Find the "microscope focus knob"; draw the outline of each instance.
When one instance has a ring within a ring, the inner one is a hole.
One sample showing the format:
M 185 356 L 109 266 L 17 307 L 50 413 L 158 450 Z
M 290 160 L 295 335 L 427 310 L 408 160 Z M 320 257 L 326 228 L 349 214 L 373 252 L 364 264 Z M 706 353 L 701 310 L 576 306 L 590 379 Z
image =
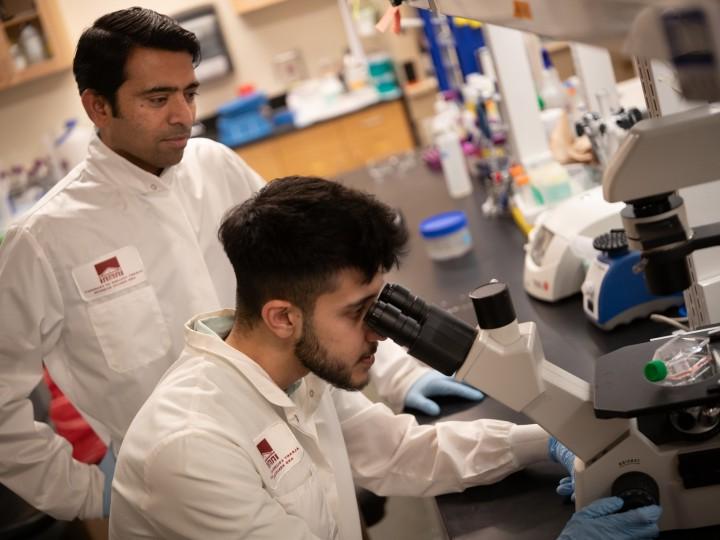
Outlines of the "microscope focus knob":
M 470 295 L 478 323 L 478 326 L 482 329 L 489 330 L 505 326 L 516 320 L 516 315 L 507 284 L 495 281 L 481 286 L 474 290 Z
M 645 473 L 637 471 L 633 471 L 624 474 L 615 479 L 611 487 L 611 495 L 623 498 L 624 504 L 621 511 L 625 511 L 641 507 L 660 503 L 659 490 L 658 485 L 652 477 Z

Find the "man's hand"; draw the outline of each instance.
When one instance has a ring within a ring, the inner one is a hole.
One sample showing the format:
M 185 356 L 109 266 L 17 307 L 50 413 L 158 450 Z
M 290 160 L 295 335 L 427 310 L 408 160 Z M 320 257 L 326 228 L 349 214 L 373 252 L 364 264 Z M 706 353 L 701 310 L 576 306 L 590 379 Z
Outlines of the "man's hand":
M 570 476 L 561 479 L 556 491 L 560 495 L 566 497 L 570 497 L 574 500 L 575 481 L 574 476 L 574 465 L 575 455 L 566 447 L 555 438 L 551 436 L 548 446 L 548 451 L 550 459 L 563 465 Z
M 110 505 L 111 487 L 115 469 L 116 461 L 112 448 L 109 445 L 106 454 L 98 465 L 100 469 L 104 474 L 103 508 L 103 517 L 109 517 Z
M 623 505 L 623 500 L 618 497 L 610 497 L 597 500 L 574 514 L 561 533 L 557 540 L 636 540 L 656 538 L 659 532 L 657 523 L 661 514 L 661 508 L 656 505 L 647 506 L 619 513 Z
M 444 375 L 436 371 L 430 371 L 421 376 L 409 389 L 404 402 L 405 407 L 410 407 L 418 410 L 427 415 L 434 416 L 440 414 L 440 408 L 438 404 L 429 398 L 435 396 L 454 396 L 473 401 L 480 401 L 484 398 L 484 394 L 478 390 L 464 383 L 459 382 L 453 378 Z

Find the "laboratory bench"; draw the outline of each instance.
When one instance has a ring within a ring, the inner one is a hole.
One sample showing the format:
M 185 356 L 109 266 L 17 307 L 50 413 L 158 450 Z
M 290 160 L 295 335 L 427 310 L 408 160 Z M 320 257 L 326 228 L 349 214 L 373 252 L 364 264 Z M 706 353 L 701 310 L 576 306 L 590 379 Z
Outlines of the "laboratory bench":
M 469 324 L 476 325 L 473 307 L 467 296 L 474 288 L 494 278 L 508 284 L 519 322 L 535 321 L 546 358 L 566 370 L 592 383 L 595 360 L 605 353 L 669 333 L 670 327 L 647 320 L 636 321 L 607 332 L 595 327 L 583 314 L 580 294 L 553 304 L 530 298 L 523 289 L 524 235 L 509 216 L 486 217 L 480 212 L 485 193 L 477 181 L 473 194 L 461 199 L 450 199 L 442 174 L 429 171 L 418 156 L 413 166 L 402 173 L 385 176 L 378 182 L 363 168 L 337 177 L 341 183 L 373 193 L 381 200 L 399 210 L 410 231 L 410 249 L 399 268 L 390 272 L 385 281 L 398 283 L 424 299 L 448 310 Z M 448 538 L 495 540 L 548 540 L 556 538 L 574 511 L 574 506 L 555 493 L 557 482 L 566 475 L 563 466 L 549 461 L 533 465 L 493 485 L 473 487 L 462 492 L 435 497 L 438 513 Z M 466 213 L 473 243 L 472 251 L 458 259 L 443 261 L 430 260 L 418 231 L 420 221 L 431 215 L 449 210 L 462 210 Z M 527 417 L 508 408 L 487 396 L 481 403 L 475 404 L 449 399 L 442 400 L 442 420 L 470 420 L 480 418 L 498 418 L 522 424 L 531 423 Z M 718 527 L 709 532 L 693 530 L 691 538 L 719 538 Z M 688 538 L 687 531 L 663 534 L 660 538 Z M 434 423 L 438 419 L 418 415 L 419 423 Z

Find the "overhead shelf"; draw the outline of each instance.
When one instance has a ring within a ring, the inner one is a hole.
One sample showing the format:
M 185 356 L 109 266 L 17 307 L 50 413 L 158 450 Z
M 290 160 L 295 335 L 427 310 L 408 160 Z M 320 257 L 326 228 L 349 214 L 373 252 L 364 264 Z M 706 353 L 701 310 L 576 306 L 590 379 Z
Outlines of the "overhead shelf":
M 241 15 L 259 10 L 272 5 L 280 3 L 286 0 L 234 0 L 234 6 L 237 13 Z
M 439 13 L 467 18 L 494 25 L 529 32 L 555 40 L 572 41 L 601 47 L 643 60 L 657 59 L 671 63 L 684 99 L 699 101 L 720 101 L 720 39 L 717 32 L 720 27 L 720 2 L 691 0 L 405 0 L 412 7 L 428 9 L 434 3 Z
M 647 0 L 485 0 L 434 0 L 439 12 L 447 15 L 463 17 L 501 26 L 534 33 L 554 40 L 575 41 L 601 46 L 619 52 L 625 52 L 625 41 L 645 10 L 658 5 L 657 1 Z M 414 7 L 430 9 L 429 0 L 407 0 L 408 4 Z
M 39 16 L 37 10 L 31 9 L 33 10 L 27 10 L 21 13 L 19 13 L 7 20 L 2 21 L 2 26 L 5 28 L 9 28 L 21 25 L 25 23 L 34 21 L 38 20 Z

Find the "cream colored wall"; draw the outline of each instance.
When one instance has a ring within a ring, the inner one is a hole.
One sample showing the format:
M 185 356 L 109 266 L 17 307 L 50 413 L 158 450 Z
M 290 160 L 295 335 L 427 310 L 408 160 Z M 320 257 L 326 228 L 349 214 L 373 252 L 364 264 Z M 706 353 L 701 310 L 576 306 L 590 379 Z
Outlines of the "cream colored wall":
M 296 48 L 302 51 L 310 75 L 316 75 L 325 64 L 339 62 L 346 45 L 346 41 L 336 0 L 291 0 L 240 16 L 235 13 L 231 0 L 58 0 L 61 4 L 69 40 L 74 44 L 87 26 L 104 13 L 134 5 L 138 5 L 170 14 L 201 5 L 212 3 L 216 6 L 235 70 L 232 76 L 205 84 L 201 89 L 198 104 L 198 117 L 210 115 L 221 104 L 232 98 L 238 85 L 242 83 L 252 83 L 271 94 L 283 91 L 273 74 L 272 59 L 276 53 Z M 0 92 L 0 165 L 27 164 L 35 157 L 43 152 L 42 140 L 48 133 L 59 130 L 65 120 L 74 117 L 87 121 L 81 106 L 72 74 L 67 72 Z

